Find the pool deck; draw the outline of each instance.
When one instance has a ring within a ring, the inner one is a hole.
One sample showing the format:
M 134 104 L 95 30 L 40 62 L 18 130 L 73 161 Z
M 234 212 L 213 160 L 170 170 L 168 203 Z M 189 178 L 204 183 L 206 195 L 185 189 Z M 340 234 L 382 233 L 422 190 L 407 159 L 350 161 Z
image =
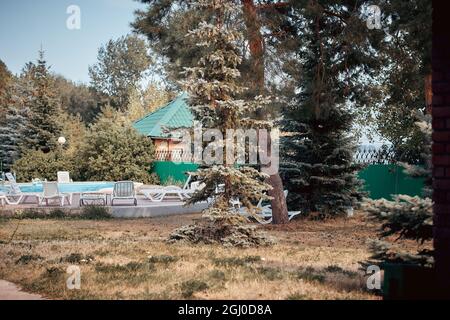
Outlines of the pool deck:
M 121 218 L 130 218 L 151 217 L 175 215 L 187 214 L 200 212 L 209 205 L 206 203 L 201 203 L 189 206 L 184 206 L 184 202 L 180 201 L 177 197 L 167 197 L 161 202 L 153 202 L 140 195 L 137 196 L 138 201 L 137 206 L 133 206 L 132 201 L 125 200 L 121 201 L 118 200 L 114 202 L 114 206 L 111 206 L 109 196 L 107 207 L 111 209 L 111 213 L 114 217 Z M 0 205 L 0 215 L 7 214 L 19 209 L 34 209 L 38 208 L 47 211 L 53 210 L 57 208 L 79 210 L 80 208 L 79 202 L 80 198 L 80 194 L 74 192 L 71 205 L 65 204 L 62 208 L 56 200 L 54 203 L 49 202 L 49 205 L 38 206 L 35 197 L 31 196 L 24 198 L 20 205 L 6 205 L 2 207 Z

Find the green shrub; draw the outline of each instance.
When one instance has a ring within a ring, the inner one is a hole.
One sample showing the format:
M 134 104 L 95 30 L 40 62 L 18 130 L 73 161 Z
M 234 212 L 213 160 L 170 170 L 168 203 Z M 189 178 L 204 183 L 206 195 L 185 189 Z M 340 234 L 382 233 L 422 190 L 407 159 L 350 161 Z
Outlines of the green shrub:
M 307 269 L 300 269 L 296 272 L 295 276 L 299 279 L 312 282 L 318 282 L 322 283 L 325 281 L 326 277 L 322 274 L 318 272 L 314 269 L 310 267 L 305 268 Z
M 198 280 L 190 280 L 183 282 L 181 285 L 181 291 L 182 295 L 184 298 L 188 298 L 192 297 L 195 292 L 203 291 L 209 288 L 208 284 L 202 281 Z
M 81 215 L 79 217 L 83 219 L 92 220 L 105 220 L 113 218 L 108 208 L 102 206 L 98 206 L 90 205 L 88 206 L 83 207 Z
M 85 180 L 98 181 L 112 181 L 129 180 L 146 183 L 153 183 L 152 178 L 149 172 L 153 159 L 154 149 L 153 144 L 149 138 L 140 134 L 128 123 L 115 112 L 106 108 L 96 122 L 90 129 L 86 136 L 86 142 L 78 154 L 82 175 Z
M 95 271 L 102 273 L 127 273 L 132 272 L 143 271 L 147 272 L 150 271 L 154 271 L 155 269 L 154 265 L 150 263 L 134 262 L 130 262 L 124 265 L 112 264 L 107 264 L 99 263 L 95 265 Z
M 25 265 L 33 261 L 43 260 L 44 258 L 38 255 L 32 255 L 34 254 L 28 255 L 28 254 L 26 255 L 22 255 L 16 262 L 16 264 L 20 264 Z
M 216 280 L 222 281 L 226 280 L 226 276 L 224 272 L 216 269 L 213 270 L 209 272 L 209 277 Z
M 22 154 L 21 158 L 14 162 L 12 169 L 13 171 L 17 172 L 17 180 L 20 182 L 29 182 L 33 179 L 38 178 L 42 180 L 46 179 L 50 181 L 57 181 L 57 171 L 70 171 L 73 177 L 75 174 L 74 159 L 60 150 L 45 153 L 39 150 L 30 150 Z
M 92 255 L 88 255 L 84 256 L 83 254 L 77 253 L 72 253 L 62 258 L 61 257 L 60 262 L 65 262 L 74 264 L 78 264 L 84 262 L 89 262 L 94 260 L 94 258 Z
M 158 255 L 160 256 L 155 256 L 149 257 L 148 262 L 153 263 L 161 263 L 166 265 L 170 263 L 175 262 L 178 260 L 178 257 L 167 255 Z
M 244 266 L 248 264 L 261 261 L 261 257 L 259 256 L 248 256 L 241 258 L 237 257 L 219 258 L 214 258 L 212 259 L 214 264 L 218 266 L 224 266 L 228 267 L 237 266 Z
M 280 269 L 279 268 L 267 267 L 261 267 L 257 269 L 258 273 L 262 275 L 267 279 L 271 281 L 272 281 L 284 278 L 283 277 L 283 276 Z

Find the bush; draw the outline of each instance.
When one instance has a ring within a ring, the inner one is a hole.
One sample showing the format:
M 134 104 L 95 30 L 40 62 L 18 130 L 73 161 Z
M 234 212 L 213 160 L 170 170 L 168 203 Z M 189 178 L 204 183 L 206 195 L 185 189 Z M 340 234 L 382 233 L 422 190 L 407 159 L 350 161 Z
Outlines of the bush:
M 17 180 L 20 182 L 28 182 L 35 178 L 44 179 L 51 181 L 56 181 L 58 171 L 70 171 L 74 176 L 74 160 L 69 156 L 60 150 L 46 153 L 39 150 L 31 150 L 26 152 L 13 164 L 12 168 L 17 174 Z
M 205 282 L 197 280 L 189 280 L 187 281 L 186 281 L 181 284 L 181 288 L 182 296 L 185 298 L 190 298 L 196 292 L 203 291 L 209 288 L 209 286 Z
M 86 142 L 79 155 L 79 162 L 82 166 L 82 173 L 84 180 L 99 181 L 112 181 L 129 180 L 147 183 L 153 183 L 153 179 L 149 172 L 153 157 L 154 149 L 153 144 L 150 139 L 140 134 L 129 124 L 124 121 L 121 117 L 107 108 L 103 114 L 91 128 L 86 137 Z
M 82 212 L 80 218 L 90 220 L 100 220 L 111 219 L 112 217 L 108 208 L 100 206 L 96 206 L 90 205 L 91 206 L 87 206 L 83 207 Z

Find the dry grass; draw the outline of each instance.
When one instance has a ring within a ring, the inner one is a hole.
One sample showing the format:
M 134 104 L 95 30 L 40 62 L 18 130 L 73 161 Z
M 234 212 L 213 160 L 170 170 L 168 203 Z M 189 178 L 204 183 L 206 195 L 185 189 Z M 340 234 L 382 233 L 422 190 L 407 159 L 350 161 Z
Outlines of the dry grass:
M 375 228 L 358 218 L 332 220 L 324 222 L 296 221 L 285 227 L 267 226 L 261 228 L 278 240 L 274 247 L 238 249 L 209 245 L 168 244 L 164 241 L 174 228 L 192 221 L 197 215 L 149 219 L 91 221 L 87 220 L 22 220 L 0 219 L 0 278 L 19 284 L 27 291 L 38 293 L 53 299 L 177 299 L 189 298 L 210 299 L 378 299 L 378 297 L 364 290 L 365 284 L 364 274 L 358 271 L 358 262 L 368 258 L 366 239 L 375 237 Z M 66 290 L 66 267 L 72 264 L 79 265 L 81 269 L 81 290 Z

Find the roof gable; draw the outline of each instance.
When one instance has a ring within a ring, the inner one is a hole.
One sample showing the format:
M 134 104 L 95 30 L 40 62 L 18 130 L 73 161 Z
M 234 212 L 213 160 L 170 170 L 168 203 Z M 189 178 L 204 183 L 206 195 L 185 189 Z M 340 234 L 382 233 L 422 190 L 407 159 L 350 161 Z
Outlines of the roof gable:
M 186 93 L 182 93 L 166 105 L 153 112 L 134 122 L 133 126 L 141 134 L 151 137 L 168 137 L 168 134 L 164 132 L 164 128 L 168 128 L 173 129 L 183 127 L 191 127 L 193 124 L 193 117 L 186 100 L 188 96 Z

